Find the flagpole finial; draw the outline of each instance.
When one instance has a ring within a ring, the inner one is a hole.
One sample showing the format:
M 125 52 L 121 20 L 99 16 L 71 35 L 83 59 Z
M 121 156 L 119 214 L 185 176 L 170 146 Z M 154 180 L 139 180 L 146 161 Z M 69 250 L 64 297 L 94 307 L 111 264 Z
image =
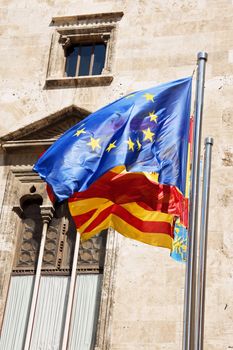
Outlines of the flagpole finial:
M 206 61 L 207 61 L 208 57 L 208 56 L 207 52 L 199 52 L 197 56 L 197 58 L 198 60 L 203 59 Z
M 205 145 L 209 144 L 213 145 L 214 143 L 214 139 L 211 137 L 209 136 L 205 138 Z

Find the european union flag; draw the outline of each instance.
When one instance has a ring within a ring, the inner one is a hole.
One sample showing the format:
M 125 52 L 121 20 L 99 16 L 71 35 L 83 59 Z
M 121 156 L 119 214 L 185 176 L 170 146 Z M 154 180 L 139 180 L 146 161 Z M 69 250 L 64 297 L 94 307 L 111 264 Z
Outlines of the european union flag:
M 192 78 L 186 78 L 167 83 L 142 91 L 135 92 L 112 103 L 92 114 L 70 129 L 53 144 L 43 155 L 34 166 L 34 170 L 51 186 L 58 200 L 63 200 L 71 196 L 75 192 L 83 191 L 110 169 L 123 164 L 128 172 L 154 172 L 158 174 L 159 183 L 163 184 L 174 185 L 184 194 L 186 181 L 187 156 L 189 129 L 191 90 Z

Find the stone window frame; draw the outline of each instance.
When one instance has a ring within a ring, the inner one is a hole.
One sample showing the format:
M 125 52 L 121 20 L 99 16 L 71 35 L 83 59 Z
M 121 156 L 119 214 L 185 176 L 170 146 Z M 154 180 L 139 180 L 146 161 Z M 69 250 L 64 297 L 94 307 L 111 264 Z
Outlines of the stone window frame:
M 50 201 L 48 197 L 44 182 L 35 173 L 35 175 L 29 170 L 30 175 L 33 177 L 19 187 L 25 189 L 21 190 L 21 197 L 17 198 L 17 202 L 13 207 L 13 211 L 18 215 L 19 219 L 16 226 L 15 233 L 17 237 L 16 240 L 15 256 L 12 271 L 12 275 L 35 275 L 40 243 L 43 224 L 42 212 L 44 207 L 43 203 L 49 204 Z M 52 214 L 47 228 L 41 273 L 43 275 L 55 275 L 66 276 L 71 274 L 71 270 L 75 243 L 76 231 L 75 225 L 69 213 L 67 200 L 60 205 L 54 205 L 53 216 Z M 84 274 L 89 273 L 94 274 L 103 273 L 103 268 L 106 246 L 107 232 L 102 232 L 100 237 L 95 236 L 86 242 L 80 243 L 79 250 L 79 256 L 77 266 L 77 274 Z M 24 261 L 23 254 L 32 257 L 29 261 Z M 36 205 L 39 210 L 37 214 L 30 205 Z M 32 220 L 40 228 L 38 230 L 33 229 Z M 92 260 L 93 254 L 99 248 L 96 258 Z M 34 182 L 37 176 L 38 178 L 38 183 Z M 89 254 L 89 257 L 84 255 Z
M 110 85 L 113 79 L 113 74 L 112 70 L 116 39 L 117 25 L 123 15 L 123 12 L 113 12 L 109 13 L 105 13 L 73 16 L 53 17 L 51 24 L 54 28 L 51 43 L 48 63 L 45 88 L 73 87 L 100 86 Z M 79 43 L 91 42 L 104 42 L 106 45 L 106 50 L 105 65 L 101 75 L 80 76 L 70 77 L 65 77 L 65 65 L 66 61 L 65 56 L 65 49 L 72 43 Z
M 20 199 L 20 205 L 12 208 L 18 215 L 21 220 L 18 220 L 17 239 L 14 262 L 12 272 L 12 276 L 27 275 L 35 275 L 43 225 L 43 221 L 41 213 L 43 210 L 42 202 L 43 202 L 41 195 L 28 194 Z M 71 274 L 71 268 L 73 260 L 76 232 L 75 226 L 68 212 L 68 204 L 64 202 L 60 207 L 54 206 L 54 210 L 48 226 L 43 254 L 43 260 L 42 264 L 41 275 L 68 276 Z M 106 247 L 107 232 L 102 232 L 100 237 L 95 236 L 86 242 L 80 242 L 78 263 L 76 268 L 77 274 L 102 274 Z M 36 220 L 39 230 L 35 231 L 30 223 Z M 30 209 L 34 204 L 39 210 L 36 216 L 35 210 Z M 24 206 L 26 202 L 29 213 L 26 214 Z M 25 254 L 32 259 L 24 261 Z M 92 257 L 97 250 L 96 260 Z M 36 187 L 32 185 L 35 190 L 36 192 Z M 27 219 L 27 224 L 24 223 Z

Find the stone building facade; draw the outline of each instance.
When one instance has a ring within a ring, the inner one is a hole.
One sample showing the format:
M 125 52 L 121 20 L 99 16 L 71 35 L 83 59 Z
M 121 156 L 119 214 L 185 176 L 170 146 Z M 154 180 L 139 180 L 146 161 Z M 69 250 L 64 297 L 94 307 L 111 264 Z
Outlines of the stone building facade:
M 0 6 L 1 21 L 0 30 L 1 61 L 0 68 L 1 73 L 0 166 L 1 179 L 0 184 L 1 225 L 0 236 L 0 309 L 1 323 L 5 314 L 11 276 L 18 271 L 19 261 L 26 263 L 21 270 L 34 272 L 38 251 L 35 247 L 31 268 L 21 250 L 25 237 L 19 242 L 19 237 L 24 232 L 31 214 L 25 209 L 29 199 L 39 206 L 51 206 L 45 186 L 32 171 L 32 165 L 41 153 L 60 135 L 71 126 L 95 110 L 130 92 L 150 87 L 160 83 L 192 75 L 196 65 L 197 51 L 207 51 L 209 55 L 206 74 L 203 132 L 203 136 L 210 135 L 214 137 L 210 207 L 207 273 L 205 332 L 205 350 L 233 349 L 233 257 L 231 242 L 233 231 L 231 223 L 233 185 L 231 180 L 233 176 L 233 5 L 232 0 L 121 0 L 117 1 L 95 0 L 30 0 L 2 0 Z M 103 272 L 95 349 L 104 350 L 166 349 L 167 350 L 182 349 L 183 305 L 185 266 L 172 260 L 167 250 L 151 247 L 123 237 L 111 231 L 107 235 L 105 251 L 105 264 L 101 263 L 100 253 L 102 244 L 94 242 L 90 249 L 92 256 L 92 272 Z M 69 45 L 91 42 L 95 45 L 101 43 L 106 47 L 104 67 L 101 74 L 81 76 L 65 76 L 65 53 Z M 71 253 L 69 243 L 60 239 L 52 244 L 66 247 L 51 268 L 46 267 L 44 256 L 44 270 L 69 275 L 70 268 L 69 257 Z M 62 214 L 57 214 L 54 232 L 59 235 L 69 227 Z M 85 263 L 86 247 L 82 247 L 79 261 L 79 272 L 87 271 Z M 92 247 L 97 247 L 98 259 Z M 193 89 L 195 91 L 195 73 Z M 49 262 L 49 248 L 47 258 Z

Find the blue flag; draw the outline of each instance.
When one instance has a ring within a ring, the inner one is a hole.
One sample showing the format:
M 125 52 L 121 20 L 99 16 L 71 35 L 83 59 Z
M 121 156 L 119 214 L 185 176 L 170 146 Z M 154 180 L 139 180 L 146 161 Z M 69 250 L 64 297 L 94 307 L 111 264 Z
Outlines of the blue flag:
M 83 191 L 110 169 L 123 164 L 129 172 L 157 172 L 160 184 L 174 185 L 184 194 L 185 190 L 189 128 L 191 90 L 192 78 L 189 77 L 160 85 L 146 90 L 133 93 L 114 102 L 91 114 L 85 119 L 70 129 L 49 148 L 35 164 L 34 169 L 52 188 L 56 196 L 60 201 L 70 197 L 75 192 Z

